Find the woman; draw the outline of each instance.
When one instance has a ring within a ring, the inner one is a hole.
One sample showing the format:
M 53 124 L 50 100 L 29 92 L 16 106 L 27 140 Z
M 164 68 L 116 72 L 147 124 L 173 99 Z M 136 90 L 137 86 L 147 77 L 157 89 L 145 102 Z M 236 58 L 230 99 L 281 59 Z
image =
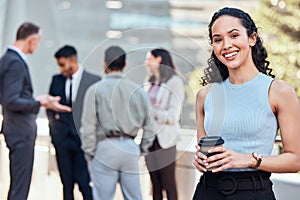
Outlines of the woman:
M 269 179 L 271 172 L 297 172 L 300 168 L 300 109 L 298 100 L 292 87 L 282 80 L 274 80 L 267 59 L 267 53 L 258 34 L 257 28 L 249 15 L 241 10 L 233 8 L 223 8 L 214 14 L 209 25 L 209 35 L 213 50 L 209 62 L 209 66 L 202 78 L 203 86 L 197 94 L 196 105 L 197 135 L 198 140 L 204 136 L 219 135 L 225 140 L 224 147 L 213 147 L 209 153 L 219 153 L 209 157 L 201 153 L 198 146 L 193 164 L 199 171 L 204 172 L 197 186 L 194 196 L 194 200 L 211 199 L 275 199 L 272 189 L 272 183 Z M 279 155 L 271 156 L 271 151 L 279 127 L 285 153 Z
M 176 144 L 179 138 L 179 131 L 180 127 L 179 123 L 184 97 L 184 85 L 182 80 L 177 73 L 171 57 L 168 51 L 164 49 L 155 49 L 148 53 L 145 63 L 148 69 L 149 75 L 145 87 L 149 94 L 152 106 L 152 113 L 155 120 L 156 130 L 156 137 L 154 141 L 153 146 L 149 149 L 151 153 L 146 156 L 146 164 L 151 178 L 153 193 L 153 200 L 163 200 L 162 190 L 165 189 L 169 200 L 177 200 L 177 193 L 175 179 L 175 168 Z

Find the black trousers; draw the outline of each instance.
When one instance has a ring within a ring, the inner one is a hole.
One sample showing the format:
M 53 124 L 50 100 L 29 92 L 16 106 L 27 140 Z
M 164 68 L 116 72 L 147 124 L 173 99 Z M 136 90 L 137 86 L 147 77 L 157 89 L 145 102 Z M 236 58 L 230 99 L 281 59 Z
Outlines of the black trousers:
M 26 136 L 20 135 L 8 134 L 4 135 L 7 146 L 9 148 L 10 170 L 10 186 L 8 194 L 8 200 L 27 200 L 28 195 L 31 181 L 33 167 L 34 155 L 34 148 L 36 136 L 36 133 L 33 133 Z
M 81 149 L 81 144 L 79 136 L 74 134 L 75 135 L 70 135 L 70 137 L 59 145 L 54 145 L 56 152 L 56 157 L 59 171 L 61 180 L 63 185 L 63 194 L 64 200 L 74 200 L 74 194 L 73 192 L 74 188 L 74 184 L 77 183 L 84 199 L 85 200 L 93 200 L 91 188 L 89 184 L 90 182 L 90 178 L 87 167 L 87 163 L 84 157 L 84 153 Z
M 162 149 L 159 144 L 157 138 L 154 141 L 153 146 L 149 149 L 150 151 L 149 155 L 146 156 L 146 163 L 150 176 L 152 184 L 153 194 L 153 200 L 163 200 L 163 195 L 161 191 L 166 190 L 168 200 L 177 200 L 177 193 L 175 177 L 175 166 L 176 150 L 176 146 L 166 149 Z
M 194 194 L 193 200 L 275 200 L 274 194 L 272 190 L 272 183 L 269 178 L 271 173 L 260 171 L 250 171 L 248 172 L 220 172 L 216 173 L 208 172 L 204 173 L 201 177 Z

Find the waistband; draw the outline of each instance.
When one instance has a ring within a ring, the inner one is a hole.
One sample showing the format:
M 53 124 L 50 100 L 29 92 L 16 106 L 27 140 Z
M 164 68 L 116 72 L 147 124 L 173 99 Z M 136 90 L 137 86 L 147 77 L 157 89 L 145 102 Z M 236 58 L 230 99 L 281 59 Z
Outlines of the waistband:
M 220 192 L 225 195 L 229 195 L 234 193 L 237 191 L 247 191 L 264 190 L 272 186 L 272 183 L 269 178 L 270 178 L 271 173 L 263 171 L 248 171 L 246 172 L 220 172 L 216 173 L 208 172 L 204 173 L 202 178 L 201 176 L 201 178 L 206 187 L 214 187 Z
M 106 136 L 106 138 L 125 138 L 134 139 L 134 136 L 132 136 L 126 133 L 116 130 L 110 130 Z

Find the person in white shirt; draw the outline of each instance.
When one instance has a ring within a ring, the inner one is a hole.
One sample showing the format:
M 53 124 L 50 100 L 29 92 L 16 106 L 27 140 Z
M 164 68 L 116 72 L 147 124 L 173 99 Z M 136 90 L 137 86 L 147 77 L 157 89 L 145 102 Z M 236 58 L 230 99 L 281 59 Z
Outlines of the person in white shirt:
M 80 126 L 80 121 L 82 110 L 82 106 L 85 93 L 89 86 L 101 79 L 100 77 L 84 70 L 83 67 L 79 66 L 77 59 L 77 53 L 75 48 L 66 44 L 55 53 L 55 57 L 61 73 L 53 76 L 50 88 L 49 94 L 61 97 L 61 104 L 67 105 L 72 107 L 72 113 L 62 113 L 49 109 L 47 110 L 47 114 L 49 121 L 50 134 L 56 151 L 56 157 L 61 179 L 63 186 L 63 192 L 64 200 L 73 200 L 74 198 L 73 193 L 74 183 L 77 183 L 83 196 L 84 200 L 88 200 L 92 199 L 92 193 L 91 188 L 89 185 L 90 179 L 85 158 L 82 150 L 81 149 L 81 141 L 78 133 Z

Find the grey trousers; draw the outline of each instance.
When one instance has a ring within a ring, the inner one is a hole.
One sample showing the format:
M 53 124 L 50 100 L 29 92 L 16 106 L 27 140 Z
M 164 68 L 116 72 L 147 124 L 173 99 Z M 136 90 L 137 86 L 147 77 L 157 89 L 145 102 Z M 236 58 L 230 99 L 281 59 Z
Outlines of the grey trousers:
M 98 142 L 97 146 L 96 155 L 92 161 L 90 168 L 91 178 L 94 184 L 93 189 L 93 194 L 94 200 L 113 200 L 115 192 L 117 182 L 119 182 L 122 190 L 123 195 L 125 200 L 141 200 L 142 198 L 140 187 L 139 173 L 139 169 L 138 162 L 140 154 L 140 150 L 139 146 L 135 143 L 133 139 L 125 138 L 110 138 Z

